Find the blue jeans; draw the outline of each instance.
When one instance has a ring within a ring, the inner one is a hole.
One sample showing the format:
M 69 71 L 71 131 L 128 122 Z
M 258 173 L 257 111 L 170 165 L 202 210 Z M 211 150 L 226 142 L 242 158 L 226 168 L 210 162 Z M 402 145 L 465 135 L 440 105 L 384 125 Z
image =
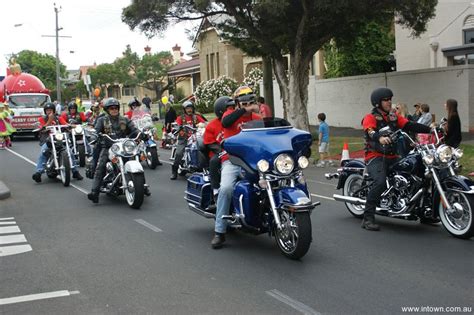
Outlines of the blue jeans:
M 41 147 L 41 151 L 36 164 L 36 172 L 41 173 L 45 172 L 44 171 L 45 165 L 48 160 L 49 156 L 49 154 L 52 154 L 52 150 L 49 150 L 47 143 L 44 143 Z M 71 150 L 70 151 L 70 152 L 73 164 L 71 167 L 72 172 L 75 172 L 77 167 L 77 162 Z
M 229 160 L 223 162 L 221 172 L 221 177 L 219 193 L 217 203 L 216 217 L 215 224 L 215 233 L 226 233 L 227 225 L 227 220 L 223 220 L 222 217 L 224 215 L 228 215 L 229 210 L 232 203 L 232 199 L 234 186 L 238 179 L 241 169 L 239 166 L 233 165 Z

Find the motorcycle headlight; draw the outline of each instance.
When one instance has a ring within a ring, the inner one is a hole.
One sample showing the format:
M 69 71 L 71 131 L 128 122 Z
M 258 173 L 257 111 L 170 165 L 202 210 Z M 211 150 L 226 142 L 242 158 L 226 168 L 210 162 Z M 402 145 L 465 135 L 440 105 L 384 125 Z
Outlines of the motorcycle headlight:
M 78 134 L 82 134 L 83 132 L 83 127 L 79 125 L 77 125 L 74 129 L 75 133 Z
M 431 165 L 434 161 L 434 156 L 432 155 L 425 155 L 423 158 L 424 163 L 428 165 Z
M 436 154 L 440 162 L 444 163 L 448 163 L 451 159 L 453 155 L 452 148 L 449 146 L 445 145 L 441 145 L 436 151 Z
M 280 154 L 275 160 L 274 162 L 275 168 L 278 172 L 284 175 L 288 175 L 289 174 L 293 171 L 294 167 L 294 162 L 292 158 L 289 155 L 285 154 Z
M 61 133 L 56 133 L 55 135 L 55 139 L 58 141 L 62 141 L 64 138 L 63 134 Z
M 301 169 L 304 169 L 308 167 L 309 166 L 309 162 L 308 158 L 304 157 L 306 156 L 301 156 L 298 160 L 298 164 Z
M 263 173 L 267 172 L 269 168 L 269 164 L 268 161 L 261 159 L 263 160 L 261 160 L 257 163 L 257 167 L 259 171 Z
M 120 145 L 116 143 L 112 145 L 110 149 L 115 155 L 118 154 L 119 154 L 120 150 Z
M 459 160 L 460 159 L 463 157 L 463 150 L 458 148 L 453 150 L 453 154 L 455 157 L 455 158 Z
M 137 147 L 137 146 L 134 141 L 130 140 L 128 140 L 123 143 L 123 148 L 125 153 L 130 155 L 134 153 L 134 152 Z

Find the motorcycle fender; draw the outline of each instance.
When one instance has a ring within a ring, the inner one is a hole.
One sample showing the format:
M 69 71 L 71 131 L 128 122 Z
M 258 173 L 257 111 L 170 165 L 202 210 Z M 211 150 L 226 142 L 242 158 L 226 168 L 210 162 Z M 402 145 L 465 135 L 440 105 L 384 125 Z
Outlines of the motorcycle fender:
M 125 163 L 125 172 L 130 173 L 143 173 L 144 171 L 142 166 L 138 161 L 134 160 L 130 160 Z
M 338 183 L 336 189 L 342 189 L 348 176 L 354 173 L 358 173 L 363 174 L 363 172 L 365 168 L 365 164 L 363 161 L 357 160 L 346 160 L 341 162 L 342 170 L 339 175 L 339 178 Z
M 312 210 L 316 206 L 312 202 L 310 197 L 301 189 L 296 187 L 285 187 L 278 190 L 274 191 L 275 204 L 277 205 L 277 208 L 283 208 L 288 207 L 292 208 L 296 212 L 306 212 Z
M 461 191 L 466 194 L 470 194 L 474 195 L 474 182 L 468 178 L 461 175 L 446 178 L 442 181 L 442 185 L 444 189 L 451 190 Z M 433 195 L 433 209 L 436 217 L 438 216 L 439 208 L 439 203 L 441 202 L 441 198 L 439 193 L 434 186 L 435 192 Z
M 147 146 L 150 147 L 156 147 L 156 144 L 154 140 L 150 139 L 148 140 L 147 141 Z

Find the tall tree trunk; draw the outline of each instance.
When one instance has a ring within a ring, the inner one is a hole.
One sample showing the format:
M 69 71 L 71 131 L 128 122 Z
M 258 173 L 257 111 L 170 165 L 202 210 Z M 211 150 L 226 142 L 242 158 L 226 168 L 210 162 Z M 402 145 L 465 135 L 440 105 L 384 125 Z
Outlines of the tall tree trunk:
M 287 119 L 287 109 L 289 101 L 289 82 L 286 71 L 287 67 L 287 62 L 286 58 L 282 57 L 274 58 L 273 57 L 272 62 L 274 71 L 280 91 L 280 97 L 282 101 L 283 105 L 283 118 Z
M 264 92 L 263 94 L 265 98 L 265 103 L 269 105 L 272 111 L 273 115 L 275 111 L 274 107 L 273 86 L 273 79 L 272 62 L 270 58 L 268 57 L 263 57 L 263 88 Z

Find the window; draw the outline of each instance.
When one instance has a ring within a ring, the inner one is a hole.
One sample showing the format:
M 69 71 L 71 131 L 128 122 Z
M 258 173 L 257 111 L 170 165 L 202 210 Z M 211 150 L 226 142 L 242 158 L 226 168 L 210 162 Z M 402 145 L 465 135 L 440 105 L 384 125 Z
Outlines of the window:
M 220 67 L 219 56 L 219 52 L 217 52 L 216 55 L 216 61 L 217 77 L 221 76 L 220 75 Z
M 206 58 L 206 62 L 207 78 L 208 80 L 211 79 L 211 76 L 209 64 L 209 56 L 207 53 Z
M 135 94 L 135 88 L 133 87 L 123 87 L 122 90 L 122 96 L 134 96 Z
M 465 55 L 462 55 L 458 56 L 454 56 L 453 59 L 453 64 L 454 66 L 458 65 L 462 65 L 466 64 L 466 57 Z
M 463 30 L 464 36 L 464 44 L 473 44 L 474 42 L 474 29 L 466 29 L 468 30 Z
M 215 54 L 213 53 L 211 54 L 210 55 L 210 61 L 209 59 L 210 67 L 210 71 L 211 75 L 210 78 L 214 78 L 215 77 L 214 64 L 214 58 Z
M 474 54 L 470 54 L 468 55 L 467 56 L 468 64 L 474 64 Z

